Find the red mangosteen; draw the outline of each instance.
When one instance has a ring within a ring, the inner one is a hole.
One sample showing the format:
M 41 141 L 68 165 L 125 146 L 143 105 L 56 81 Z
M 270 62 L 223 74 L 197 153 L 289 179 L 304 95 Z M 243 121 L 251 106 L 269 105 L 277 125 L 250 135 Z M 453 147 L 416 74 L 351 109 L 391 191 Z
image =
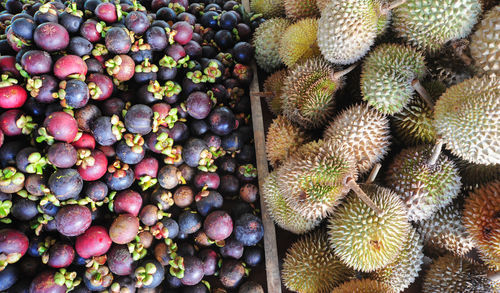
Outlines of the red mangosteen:
M 81 57 L 74 55 L 67 55 L 60 58 L 55 62 L 53 70 L 55 76 L 60 79 L 63 80 L 69 77 L 70 78 L 84 79 L 87 72 L 87 66 L 85 62 Z
M 108 232 L 105 227 L 99 226 L 92 226 L 83 234 L 77 237 L 75 244 L 75 249 L 79 256 L 86 259 L 95 256 L 99 256 L 104 254 L 108 251 L 111 246 L 112 242 L 108 234 Z
M 97 180 L 104 176 L 107 170 L 108 161 L 106 156 L 102 151 L 94 149 L 95 150 L 83 149 L 78 149 L 77 153 L 78 155 L 78 159 L 76 163 L 78 166 L 77 170 L 84 181 L 92 181 Z

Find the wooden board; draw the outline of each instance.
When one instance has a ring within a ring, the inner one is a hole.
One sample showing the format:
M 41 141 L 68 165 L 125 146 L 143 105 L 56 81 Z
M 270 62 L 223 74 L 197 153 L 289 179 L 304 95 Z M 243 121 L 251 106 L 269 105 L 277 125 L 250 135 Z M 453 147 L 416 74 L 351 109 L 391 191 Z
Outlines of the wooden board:
M 251 108 L 255 147 L 259 189 L 262 190 L 264 181 L 269 172 L 265 149 L 265 131 L 260 97 L 252 94 L 260 91 L 256 62 L 252 62 L 252 68 L 254 75 L 250 87 L 250 92 Z M 277 293 L 282 293 L 281 284 L 275 226 L 273 221 L 267 211 L 262 195 L 260 198 L 261 214 L 264 230 L 264 247 L 267 285 L 268 292 Z M 246 11 L 250 13 L 250 7 L 249 0 L 243 0 L 243 5 Z

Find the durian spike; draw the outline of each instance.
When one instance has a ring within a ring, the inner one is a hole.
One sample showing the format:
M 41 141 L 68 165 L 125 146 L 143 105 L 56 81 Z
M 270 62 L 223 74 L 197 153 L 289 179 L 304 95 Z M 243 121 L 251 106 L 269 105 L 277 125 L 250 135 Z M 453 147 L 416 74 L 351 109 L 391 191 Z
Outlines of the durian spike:
M 452 41 L 451 45 L 456 55 L 468 66 L 470 66 L 473 62 L 472 58 L 467 55 L 465 51 L 468 47 L 470 42 L 466 39 L 460 39 L 458 40 Z
M 380 216 L 381 215 L 383 211 L 379 208 L 376 205 L 366 194 L 359 186 L 352 177 L 348 177 L 346 182 L 346 186 L 356 193 L 357 196 L 367 205 Z
M 414 79 L 411 84 L 412 86 L 417 92 L 424 101 L 431 109 L 432 110 L 434 109 L 434 105 L 432 99 L 430 95 L 424 87 L 423 87 L 418 79 Z
M 272 92 L 251 92 L 250 95 L 253 96 L 258 97 L 262 97 L 266 98 L 267 97 L 273 97 L 276 95 Z
M 434 146 L 432 154 L 427 163 L 429 166 L 433 166 L 436 163 L 439 156 L 440 155 L 443 144 L 443 142 L 442 140 L 438 140 L 435 146 Z
M 384 2 L 381 6 L 380 10 L 381 14 L 388 14 L 392 9 L 396 8 L 401 5 L 406 3 L 408 1 L 406 0 L 396 0 L 392 2 Z
M 370 174 L 365 183 L 368 184 L 369 184 L 373 183 L 375 179 L 378 174 L 379 170 L 380 170 L 382 165 L 380 163 L 376 163 L 378 164 L 375 164 Z
M 332 76 L 332 80 L 338 80 L 353 70 L 357 67 L 359 63 L 356 63 L 343 70 L 335 72 Z

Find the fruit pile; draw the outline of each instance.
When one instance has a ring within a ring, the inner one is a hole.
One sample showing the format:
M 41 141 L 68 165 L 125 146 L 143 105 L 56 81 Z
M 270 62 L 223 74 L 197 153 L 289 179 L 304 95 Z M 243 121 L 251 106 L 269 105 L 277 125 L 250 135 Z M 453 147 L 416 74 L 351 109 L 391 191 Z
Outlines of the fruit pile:
M 260 16 L 248 14 L 236 1 L 128 0 L 112 2 L 98 0 L 52 1 L 5 0 L 0 15 L 0 72 L 0 291 L 40 293 L 73 292 L 225 292 L 232 289 L 241 292 L 263 292 L 261 285 L 252 281 L 245 282 L 252 268 L 262 263 L 263 226 L 258 214 L 255 158 L 248 86 L 254 75 L 250 65 L 255 51 L 250 43 L 253 31 L 263 20 Z
M 295 234 L 305 234 L 290 246 L 283 260 L 281 275 L 284 286 L 289 290 L 299 292 L 499 292 L 500 288 L 500 73 L 500 7 L 497 1 L 463 0 L 395 0 L 387 1 L 341 0 L 251 0 L 252 9 L 268 18 L 254 32 L 255 59 L 260 68 L 269 74 L 259 94 L 266 98 L 270 110 L 275 116 L 268 129 L 266 141 L 267 158 L 273 170 L 265 180 L 262 195 L 271 216 L 279 227 Z

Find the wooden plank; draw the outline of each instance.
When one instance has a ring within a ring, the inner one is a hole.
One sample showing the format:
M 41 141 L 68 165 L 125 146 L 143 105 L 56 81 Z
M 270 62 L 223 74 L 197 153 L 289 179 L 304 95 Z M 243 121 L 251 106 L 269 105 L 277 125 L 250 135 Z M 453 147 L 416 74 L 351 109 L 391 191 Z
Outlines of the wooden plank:
M 256 159 L 258 174 L 259 189 L 262 190 L 265 179 L 269 174 L 268 164 L 265 149 L 265 131 L 260 97 L 252 94 L 260 91 L 256 64 L 252 61 L 252 68 L 254 75 L 253 79 L 250 85 L 250 92 L 252 119 L 254 136 L 254 142 L 256 154 Z M 273 293 L 282 293 L 281 284 L 275 226 L 272 219 L 267 211 L 262 195 L 260 198 L 261 211 L 261 215 L 264 228 L 264 244 L 267 286 L 268 292 Z M 250 10 L 249 0 L 243 0 L 242 3 L 248 13 Z

